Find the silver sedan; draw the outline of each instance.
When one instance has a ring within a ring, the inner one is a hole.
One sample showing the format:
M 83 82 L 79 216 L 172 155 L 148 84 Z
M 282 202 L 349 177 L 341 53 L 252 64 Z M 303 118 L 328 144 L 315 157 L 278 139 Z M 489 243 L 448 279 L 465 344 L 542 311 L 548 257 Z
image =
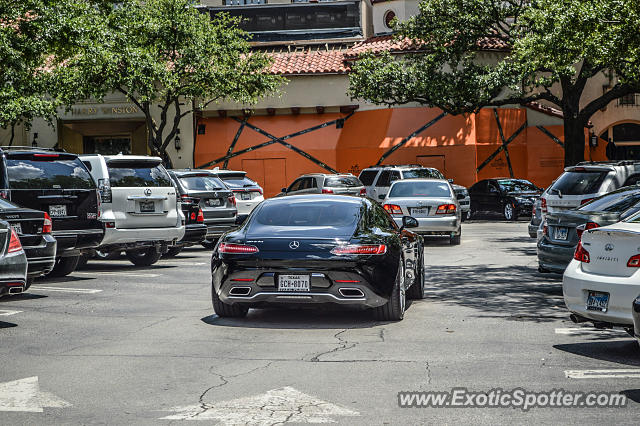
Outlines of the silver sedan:
M 457 196 L 447 180 L 435 179 L 410 179 L 396 181 L 392 184 L 382 205 L 391 215 L 399 226 L 402 226 L 402 216 L 411 216 L 418 220 L 419 226 L 411 231 L 424 235 L 448 236 L 452 245 L 460 244 L 461 232 L 461 211 Z

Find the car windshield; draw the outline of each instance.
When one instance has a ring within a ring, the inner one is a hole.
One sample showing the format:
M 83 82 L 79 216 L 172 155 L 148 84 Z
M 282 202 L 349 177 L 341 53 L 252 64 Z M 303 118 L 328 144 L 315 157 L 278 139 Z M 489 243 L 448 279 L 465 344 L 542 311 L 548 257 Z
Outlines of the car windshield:
M 513 192 L 540 191 L 535 185 L 530 182 L 526 180 L 512 179 L 501 179 L 496 181 L 503 191 L 509 192 Z
M 94 182 L 86 168 L 80 160 L 76 158 L 72 159 L 63 159 L 55 160 L 47 159 L 39 160 L 23 158 L 7 158 L 7 169 L 10 185 L 12 189 L 84 189 L 95 188 Z
M 222 175 L 218 177 L 230 188 L 241 188 L 252 187 L 259 186 L 256 182 L 248 178 L 242 174 L 237 175 Z
M 359 219 L 362 205 L 358 202 L 336 201 L 299 200 L 290 202 L 278 202 L 265 205 L 258 211 L 252 226 L 302 227 L 309 228 L 320 227 L 345 228 L 353 231 Z
M 181 181 L 185 186 L 188 190 L 203 191 L 214 191 L 226 189 L 224 183 L 218 178 L 211 176 L 194 176 L 190 177 L 184 177 L 180 178 Z
M 598 192 L 608 172 L 606 171 L 567 171 L 562 174 L 554 184 L 553 184 L 548 192 L 552 195 L 557 194 L 557 190 L 563 195 L 573 195 L 592 194 Z
M 394 184 L 389 193 L 389 198 L 420 197 L 451 197 L 451 192 L 448 184 L 443 182 L 433 181 L 435 182 L 421 182 L 401 181 Z
M 627 210 L 640 202 L 640 190 L 636 189 L 631 190 L 625 190 L 607 194 L 581 206 L 578 210 L 593 212 L 623 212 Z
M 343 177 L 329 177 L 325 179 L 324 186 L 327 187 L 355 187 L 362 186 L 362 183 L 355 177 L 345 176 Z
M 441 172 L 436 169 L 425 168 L 416 169 L 406 170 L 403 171 L 403 178 L 406 179 L 420 178 L 424 178 L 445 179 Z
M 119 162 L 117 163 L 109 163 L 108 166 L 110 177 L 110 185 L 113 187 L 169 187 L 173 186 L 172 182 L 168 174 L 162 166 L 151 167 L 133 163 Z

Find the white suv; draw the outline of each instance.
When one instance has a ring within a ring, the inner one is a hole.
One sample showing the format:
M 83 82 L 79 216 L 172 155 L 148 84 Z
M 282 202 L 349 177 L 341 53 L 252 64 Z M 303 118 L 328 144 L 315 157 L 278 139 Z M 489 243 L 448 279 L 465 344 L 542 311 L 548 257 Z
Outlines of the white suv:
M 247 177 L 245 171 L 237 171 L 215 168 L 210 171 L 221 179 L 228 188 L 232 190 L 236 199 L 236 204 L 239 223 L 243 222 L 246 218 L 253 210 L 259 204 L 264 201 L 263 190 L 257 182 Z
M 543 217 L 548 213 L 554 213 L 574 209 L 599 196 L 624 186 L 634 184 L 640 180 L 640 162 L 628 161 L 621 161 L 617 162 L 587 162 L 566 168 L 563 174 L 559 176 L 545 192 L 541 199 L 541 208 Z
M 185 235 L 185 220 L 175 188 L 159 157 L 127 155 L 81 155 L 80 159 L 86 165 L 97 184 L 101 195 L 100 218 L 105 228 L 105 234 L 98 251 L 103 254 L 114 252 L 126 251 L 127 258 L 136 265 L 147 266 L 157 262 L 163 253 Z

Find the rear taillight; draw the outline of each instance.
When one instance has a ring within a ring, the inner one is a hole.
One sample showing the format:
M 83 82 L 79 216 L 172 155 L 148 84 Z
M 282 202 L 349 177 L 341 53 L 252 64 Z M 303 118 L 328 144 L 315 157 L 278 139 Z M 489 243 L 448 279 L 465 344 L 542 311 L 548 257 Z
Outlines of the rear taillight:
M 258 191 L 260 195 L 263 195 L 263 190 L 260 188 L 256 189 L 257 193 Z
M 204 217 L 202 209 L 199 209 L 196 219 L 196 222 L 201 223 L 205 222 L 204 221 Z
M 627 264 L 627 267 L 640 267 L 640 254 L 636 255 L 635 255 L 630 258 Z
M 360 191 L 359 195 L 362 196 L 366 196 L 366 188 L 362 188 Z
M 595 198 L 587 198 L 589 199 L 585 199 L 580 202 L 581 205 L 583 205 L 593 200 Z
M 12 253 L 21 251 L 23 249 L 19 239 L 18 236 L 13 228 L 11 230 L 11 235 L 8 249 L 8 253 Z
M 228 197 L 228 201 L 231 205 L 236 206 L 236 200 L 235 195 L 234 197 L 233 195 Z
M 196 216 L 197 216 L 195 212 L 192 212 L 190 215 L 190 220 L 194 221 L 196 220 Z
M 322 189 L 322 193 L 325 194 L 332 194 L 334 193 L 333 190 L 329 189 Z
M 546 218 L 543 223 L 543 226 L 542 231 L 545 236 L 549 236 L 548 228 L 548 224 L 546 220 Z
M 547 201 L 545 197 L 541 198 L 541 212 L 543 213 L 547 213 Z
M 44 211 L 44 219 L 42 229 L 42 233 L 45 234 L 50 234 L 52 231 L 52 221 L 48 213 Z
M 581 238 L 582 235 L 585 230 L 589 230 L 591 229 L 598 228 L 599 226 L 600 225 L 594 222 L 587 222 L 586 224 L 580 225 L 576 227 L 576 232 L 578 237 Z
M 453 214 L 456 212 L 456 208 L 455 204 L 444 204 L 437 207 L 436 214 Z
M 235 254 L 250 254 L 259 252 L 259 249 L 255 246 L 251 245 L 228 243 L 221 243 L 218 248 L 218 253 Z
M 115 228 L 115 222 L 105 222 L 105 227 L 107 228 L 111 228 L 109 229 Z
M 535 202 L 534 205 L 532 207 L 532 216 L 535 217 L 536 213 L 536 211 Z
M 403 215 L 403 213 L 401 207 L 397 205 L 393 204 L 385 204 L 384 203 L 383 208 L 392 215 Z
M 386 253 L 386 245 L 381 244 L 379 245 L 348 245 L 338 246 L 331 250 L 331 253 L 335 255 L 378 255 Z
M 9 199 L 9 191 L 7 190 L 0 190 L 0 198 L 7 199 Z
M 185 194 L 184 194 L 180 196 L 180 201 L 184 203 L 192 203 L 196 204 L 199 203 L 199 198 L 191 197 Z
M 590 256 L 588 251 L 584 249 L 584 248 L 581 241 L 579 241 L 575 251 L 574 254 L 574 259 L 580 261 L 584 263 L 589 263 L 590 261 Z

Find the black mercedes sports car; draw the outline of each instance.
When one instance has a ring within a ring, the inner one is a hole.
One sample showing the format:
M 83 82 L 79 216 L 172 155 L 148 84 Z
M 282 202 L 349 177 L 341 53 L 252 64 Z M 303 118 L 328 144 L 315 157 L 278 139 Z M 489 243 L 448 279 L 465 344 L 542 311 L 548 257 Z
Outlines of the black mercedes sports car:
M 250 308 L 278 305 L 337 304 L 373 309 L 377 319 L 389 321 L 401 320 L 404 315 L 406 297 L 423 299 L 423 238 L 405 228 L 417 227 L 417 220 L 409 216 L 403 217 L 403 227 L 399 228 L 385 210 L 373 200 L 349 196 L 299 195 L 268 199 L 257 207 L 242 226 L 222 236 L 214 249 L 212 257 L 212 299 L 215 312 L 222 317 L 244 317 Z

